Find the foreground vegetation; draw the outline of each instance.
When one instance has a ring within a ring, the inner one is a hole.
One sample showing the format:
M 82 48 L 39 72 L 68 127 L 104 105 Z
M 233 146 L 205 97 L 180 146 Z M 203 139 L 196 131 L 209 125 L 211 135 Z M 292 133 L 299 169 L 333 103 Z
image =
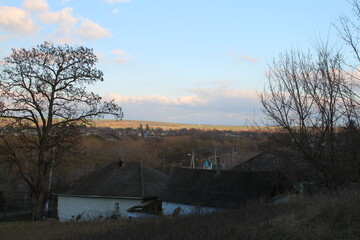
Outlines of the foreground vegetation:
M 299 199 L 288 204 L 278 205 L 255 204 L 236 211 L 204 216 L 191 216 L 171 218 L 167 217 L 161 217 L 154 219 L 136 219 L 110 220 L 99 222 L 68 222 L 64 223 L 54 222 L 8 222 L 0 224 L 0 239 L 95 239 L 225 239 L 350 239 L 359 239 L 360 233 L 360 209 L 357 205 L 360 201 L 360 191 L 358 186 L 353 188 L 336 193 L 326 194 L 304 199 Z

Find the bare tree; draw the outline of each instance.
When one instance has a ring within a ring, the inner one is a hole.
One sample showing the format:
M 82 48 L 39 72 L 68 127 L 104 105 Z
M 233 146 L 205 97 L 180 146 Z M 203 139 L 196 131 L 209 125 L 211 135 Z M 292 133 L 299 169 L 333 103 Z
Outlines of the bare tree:
M 67 151 L 74 144 L 74 133 L 76 126 L 91 124 L 91 119 L 110 114 L 121 120 L 123 113 L 121 107 L 111 101 L 103 101 L 99 95 L 86 91 L 86 86 L 103 80 L 103 72 L 96 68 L 97 57 L 91 49 L 82 46 L 74 47 L 67 45 L 54 45 L 46 42 L 31 49 L 12 49 L 12 54 L 4 59 L 0 67 L 0 112 L 3 124 L 0 144 L 3 148 L 2 161 L 7 161 L 12 163 L 16 166 L 18 174 L 27 185 L 30 191 L 33 202 L 32 220 L 40 220 L 44 201 L 47 189 L 48 173 L 52 166 L 53 152 Z
M 319 178 L 332 188 L 345 183 L 347 176 L 348 163 L 344 163 L 343 150 L 340 146 L 341 140 L 338 132 L 355 116 L 351 116 L 354 92 L 352 90 L 350 80 L 343 70 L 344 61 L 342 55 L 338 52 L 333 52 L 324 44 L 315 50 L 314 54 L 297 51 L 288 52 L 279 56 L 270 67 L 267 87 L 260 96 L 264 113 L 267 117 L 269 126 L 276 126 L 280 131 L 268 135 L 276 146 L 274 149 L 289 158 L 296 159 L 316 169 Z
M 340 16 L 338 23 L 334 25 L 337 29 L 340 36 L 340 37 L 350 49 L 355 59 L 359 64 L 360 60 L 360 48 L 359 50 L 360 30 L 359 24 L 360 18 L 360 2 L 357 0 L 348 0 L 348 1 L 352 8 L 355 18 L 356 19 L 353 19 L 348 16 L 344 15 Z M 355 67 L 357 66 L 349 65 L 353 67 L 353 70 L 357 71 L 359 70 Z
M 347 110 L 348 114 L 348 124 L 343 130 L 344 139 L 343 143 L 348 149 L 350 160 L 355 163 L 358 174 L 360 177 L 360 150 L 359 146 L 360 134 L 360 114 L 359 116 L 360 108 L 360 65 L 359 67 L 360 59 L 360 4 L 359 0 L 347 0 L 352 8 L 353 16 L 341 15 L 335 26 L 338 31 L 340 38 L 344 42 L 346 47 L 345 49 L 352 53 L 352 58 L 347 59 L 346 64 L 350 69 L 347 73 L 353 80 L 350 86 L 351 90 L 351 97 L 348 98 Z

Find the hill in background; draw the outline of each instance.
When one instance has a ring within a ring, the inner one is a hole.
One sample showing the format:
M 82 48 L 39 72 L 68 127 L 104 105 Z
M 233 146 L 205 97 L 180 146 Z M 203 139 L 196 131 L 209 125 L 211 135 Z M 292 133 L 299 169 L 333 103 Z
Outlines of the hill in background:
M 106 119 L 102 120 L 94 120 L 96 127 L 100 127 L 121 128 L 138 128 L 141 124 L 145 129 L 146 123 L 151 128 L 155 129 L 157 128 L 161 128 L 164 130 L 175 129 L 173 130 L 180 129 L 188 129 L 211 130 L 220 130 L 225 131 L 223 130 L 236 131 L 249 131 L 254 130 L 249 126 L 239 126 L 219 125 L 215 125 L 193 124 L 171 123 L 164 122 L 136 120 L 111 120 Z

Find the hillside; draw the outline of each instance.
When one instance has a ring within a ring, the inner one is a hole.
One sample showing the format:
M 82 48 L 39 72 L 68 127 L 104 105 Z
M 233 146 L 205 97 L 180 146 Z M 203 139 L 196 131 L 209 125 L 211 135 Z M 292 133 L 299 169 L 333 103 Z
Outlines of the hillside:
M 251 131 L 253 127 L 241 126 L 216 125 L 191 124 L 172 123 L 152 121 L 140 120 L 118 120 L 120 121 L 114 120 L 105 119 L 103 120 L 94 120 L 95 125 L 98 127 L 122 128 L 138 128 L 141 124 L 145 129 L 146 123 L 151 128 L 162 128 L 163 130 L 174 129 L 174 130 L 179 129 L 193 129 L 191 128 L 202 130 L 220 130 L 243 131 Z
M 110 239 L 209 239 L 287 239 L 312 240 L 325 239 L 329 240 L 338 239 L 356 240 L 360 238 L 360 209 L 357 205 L 360 201 L 360 189 L 356 188 L 336 193 L 330 193 L 305 199 L 299 199 L 288 204 L 278 205 L 255 204 L 232 212 L 202 216 L 192 216 L 171 218 L 167 217 L 161 217 L 154 219 L 139 219 L 111 220 L 99 222 L 69 222 L 65 223 L 53 222 L 9 222 L 0 224 L 0 239 L 36 239 L 40 240 L 53 239 Z

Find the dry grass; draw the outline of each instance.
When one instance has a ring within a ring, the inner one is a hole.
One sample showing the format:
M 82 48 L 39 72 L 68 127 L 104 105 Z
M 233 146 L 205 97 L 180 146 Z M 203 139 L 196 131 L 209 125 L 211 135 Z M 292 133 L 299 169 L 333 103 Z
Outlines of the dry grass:
M 0 224 L 0 239 L 94 239 L 207 239 L 279 239 L 347 239 L 351 240 L 360 239 L 360 209 L 358 205 L 360 201 L 360 190 L 354 189 L 335 194 L 328 194 L 295 201 L 283 205 L 271 206 L 263 204 L 255 204 L 239 210 L 225 213 L 202 216 L 192 216 L 172 218 L 162 217 L 155 219 L 112 220 L 100 222 L 79 222 L 75 223 L 41 222 L 28 222 L 6 223 Z

